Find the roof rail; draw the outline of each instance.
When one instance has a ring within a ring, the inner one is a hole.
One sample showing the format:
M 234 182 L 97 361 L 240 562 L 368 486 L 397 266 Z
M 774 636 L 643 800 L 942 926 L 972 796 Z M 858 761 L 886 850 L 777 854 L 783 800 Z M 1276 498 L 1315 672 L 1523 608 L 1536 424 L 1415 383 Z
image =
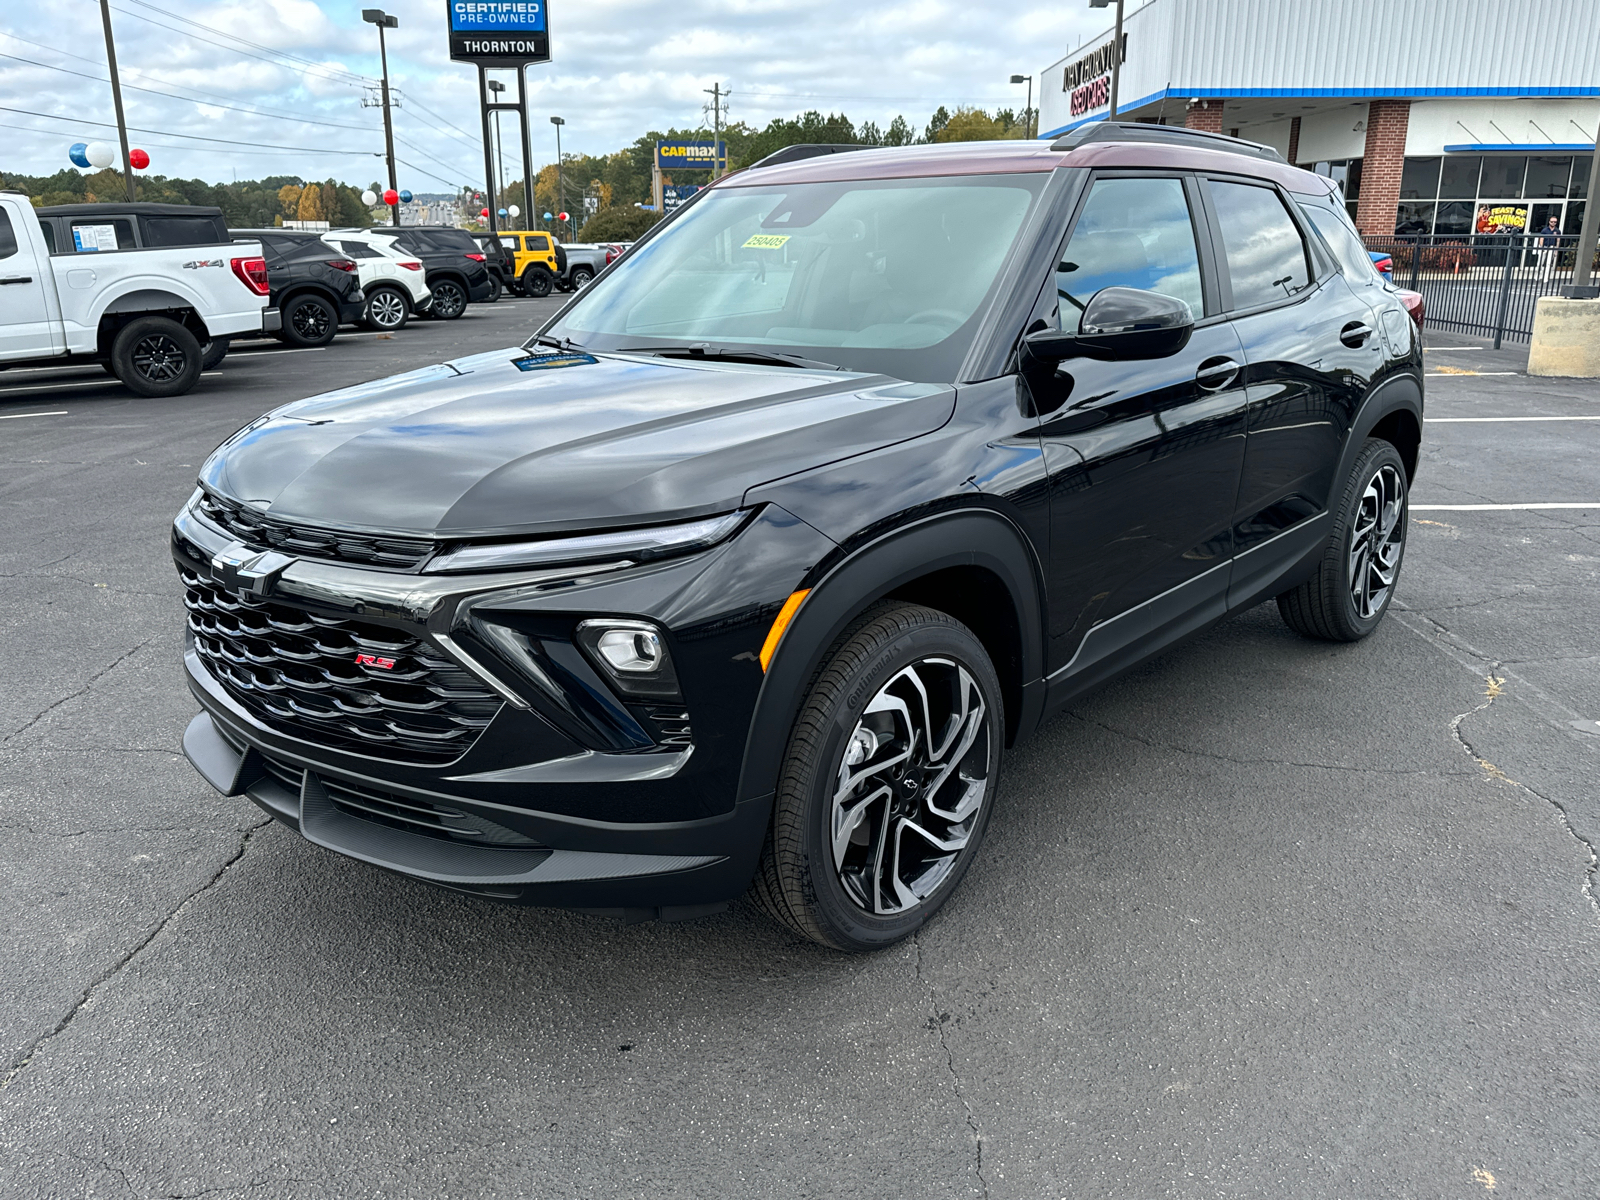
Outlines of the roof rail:
M 860 144 L 794 144 L 780 149 L 753 164 L 749 169 L 773 166 L 823 155 L 843 153 L 876 148 L 872 146 Z
M 1056 151 L 1069 151 L 1089 142 L 1112 141 L 1182 145 L 1198 148 L 1207 148 L 1281 162 L 1285 161 L 1280 153 L 1271 146 L 1210 132 L 1174 126 L 1155 125 L 1136 122 L 1100 121 L 1080 126 L 1057 139 L 1050 148 Z

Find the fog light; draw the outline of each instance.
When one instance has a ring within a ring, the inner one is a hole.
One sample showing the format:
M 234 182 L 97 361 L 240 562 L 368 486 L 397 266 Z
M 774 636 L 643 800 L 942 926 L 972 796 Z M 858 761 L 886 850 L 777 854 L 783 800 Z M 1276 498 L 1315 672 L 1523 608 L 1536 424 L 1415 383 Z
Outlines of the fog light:
M 617 671 L 629 673 L 646 673 L 658 670 L 663 660 L 663 650 L 659 634 L 652 630 L 608 629 L 599 636 L 596 643 L 597 651 L 607 664 Z

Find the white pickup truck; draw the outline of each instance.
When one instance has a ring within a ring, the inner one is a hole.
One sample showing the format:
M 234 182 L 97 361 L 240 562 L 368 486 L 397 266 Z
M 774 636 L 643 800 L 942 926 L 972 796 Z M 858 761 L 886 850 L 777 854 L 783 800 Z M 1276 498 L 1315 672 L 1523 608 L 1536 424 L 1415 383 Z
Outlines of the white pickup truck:
M 113 231 L 102 246 L 83 245 L 79 251 L 54 255 L 28 196 L 0 191 L 0 368 L 88 361 L 101 363 L 134 392 L 146 396 L 175 396 L 189 391 L 200 377 L 205 346 L 223 345 L 228 335 L 263 332 L 269 287 L 259 244 L 121 248 Z

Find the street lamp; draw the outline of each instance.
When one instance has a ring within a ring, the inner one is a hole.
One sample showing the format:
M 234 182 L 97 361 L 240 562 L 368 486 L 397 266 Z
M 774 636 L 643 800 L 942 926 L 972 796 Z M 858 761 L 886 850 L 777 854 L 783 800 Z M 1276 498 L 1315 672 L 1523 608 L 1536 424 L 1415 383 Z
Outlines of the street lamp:
M 384 30 L 398 27 L 398 17 L 385 13 L 382 9 L 363 9 L 362 14 L 363 21 L 377 26 L 380 39 L 380 54 L 382 66 L 382 100 L 386 145 L 386 155 L 390 191 L 398 192 L 392 128 L 390 91 Z M 390 206 L 392 225 L 400 225 L 399 204 Z
M 557 198 L 555 209 L 557 214 L 563 213 L 564 190 L 561 145 L 561 128 L 566 123 L 562 117 L 556 116 L 550 116 L 550 123 L 556 127 L 558 181 Z M 567 223 L 568 241 L 572 238 L 570 216 Z
M 1031 139 L 1034 135 L 1031 100 L 1031 87 L 1033 75 L 1012 74 L 1009 81 L 1013 85 L 1026 82 L 1028 86 L 1028 98 L 1025 110 L 1025 120 L 1027 124 L 1027 135 Z
M 1116 0 L 1116 17 L 1113 41 L 1112 66 L 1108 120 L 1116 120 L 1118 115 L 1118 107 L 1120 64 L 1122 56 L 1123 0 Z M 1110 0 L 1088 0 L 1091 8 L 1104 8 L 1109 6 Z
M 505 190 L 503 152 L 503 138 L 498 107 L 492 110 L 498 167 L 498 181 L 495 189 L 497 196 L 503 196 Z M 498 106 L 500 96 L 506 89 L 504 84 L 495 80 L 488 80 L 487 86 L 492 95 L 492 102 Z

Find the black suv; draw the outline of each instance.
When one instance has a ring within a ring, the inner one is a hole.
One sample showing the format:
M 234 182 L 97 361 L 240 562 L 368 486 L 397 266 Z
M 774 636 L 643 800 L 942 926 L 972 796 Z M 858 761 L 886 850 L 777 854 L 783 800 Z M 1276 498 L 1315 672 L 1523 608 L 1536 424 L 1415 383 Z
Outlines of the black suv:
M 396 245 L 405 253 L 420 259 L 424 264 L 426 282 L 432 294 L 424 315 L 443 320 L 453 320 L 461 316 L 469 303 L 485 302 L 497 297 L 498 282 L 488 268 L 484 250 L 467 230 L 445 226 L 376 226 L 369 229 L 372 234 L 392 236 Z
M 514 254 L 501 242 L 499 237 L 485 233 L 471 235 L 480 252 L 485 255 L 485 264 L 490 274 L 492 285 L 487 301 L 491 303 L 498 301 L 504 293 L 514 290 L 515 276 Z
M 357 264 L 333 249 L 315 232 L 271 228 L 256 230 L 232 230 L 234 239 L 261 242 L 270 284 L 269 311 L 276 311 L 281 322 L 280 339 L 296 347 L 322 346 L 332 341 L 339 325 L 360 322 L 366 305 Z
M 204 711 L 186 730 L 185 751 L 206 779 L 339 853 L 483 898 L 670 919 L 718 910 L 747 889 L 788 929 L 842 950 L 871 950 L 905 938 L 945 902 L 972 862 L 995 808 L 1003 751 L 1088 689 L 1235 612 L 1273 598 L 1290 627 L 1311 638 L 1354 642 L 1378 626 L 1397 587 L 1423 416 L 1421 336 L 1396 294 L 1343 266 L 1318 225 L 1348 220 L 1329 182 L 1247 142 L 1156 127 L 1100 123 L 1059 140 L 863 150 L 762 164 L 707 187 L 575 299 L 532 342 L 291 404 L 252 423 L 212 454 L 172 534 L 188 607 L 187 678 Z

